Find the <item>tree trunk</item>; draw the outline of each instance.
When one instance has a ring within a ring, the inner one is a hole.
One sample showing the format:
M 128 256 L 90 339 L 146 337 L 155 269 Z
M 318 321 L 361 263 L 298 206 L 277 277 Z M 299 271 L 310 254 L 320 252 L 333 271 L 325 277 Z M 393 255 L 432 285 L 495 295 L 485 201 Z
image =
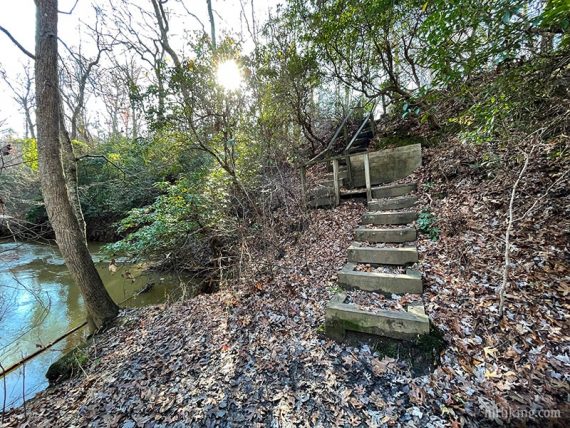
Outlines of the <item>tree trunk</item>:
M 101 328 L 118 314 L 118 306 L 114 303 L 105 289 L 89 253 L 84 237 L 68 195 L 61 156 L 60 133 L 60 103 L 58 78 L 57 29 L 58 14 L 57 9 L 57 0 L 36 0 L 37 11 L 36 22 L 36 53 L 35 76 L 37 104 L 37 113 L 38 159 L 42 191 L 48 216 L 55 233 L 57 244 L 74 281 L 80 288 L 87 308 L 89 325 L 93 329 Z
M 212 47 L 214 51 L 217 48 L 216 37 L 215 23 L 212 5 L 212 0 L 207 0 L 207 5 L 209 17 L 210 25 L 211 35 Z
M 62 152 L 62 160 L 66 184 L 69 200 L 72 206 L 84 239 L 87 243 L 86 229 L 86 225 L 80 202 L 79 191 L 79 184 L 77 167 L 77 163 L 74 152 L 72 141 L 69 134 L 66 129 L 63 112 L 60 100 L 60 141 Z

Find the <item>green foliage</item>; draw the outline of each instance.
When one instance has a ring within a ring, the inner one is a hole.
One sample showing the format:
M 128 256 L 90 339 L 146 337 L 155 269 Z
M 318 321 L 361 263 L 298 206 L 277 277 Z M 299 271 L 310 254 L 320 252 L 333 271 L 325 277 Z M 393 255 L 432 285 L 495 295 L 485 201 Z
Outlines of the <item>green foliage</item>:
M 151 204 L 145 207 L 132 209 L 125 218 L 120 221 L 118 230 L 125 238 L 106 247 L 109 252 L 133 257 L 163 260 L 168 257 L 174 259 L 188 255 L 183 252 L 188 250 L 188 244 L 205 239 L 212 231 L 222 234 L 233 229 L 232 220 L 226 214 L 225 209 L 228 198 L 227 189 L 227 175 L 218 168 L 210 169 L 204 168 L 187 177 L 183 176 L 174 184 L 166 182 L 157 183 L 153 186 L 161 193 Z
M 35 138 L 22 139 L 22 157 L 27 166 L 34 171 L 38 171 L 38 159 L 37 142 Z
M 542 28 L 556 32 L 561 31 L 567 32 L 570 28 L 570 0 L 548 0 L 541 18 L 540 24 Z M 568 40 L 567 35 L 565 40 Z
M 25 214 L 25 220 L 33 224 L 37 225 L 49 222 L 48 221 L 47 213 L 44 204 L 38 204 L 31 207 Z
M 423 210 L 419 215 L 417 221 L 418 230 L 423 233 L 429 236 L 431 240 L 435 241 L 439 240 L 440 230 L 436 225 L 437 221 L 434 214 L 427 210 Z
M 436 83 L 447 84 L 462 81 L 485 69 L 507 61 L 512 61 L 524 55 L 524 48 L 534 43 L 532 34 L 528 29 L 537 28 L 539 21 L 536 14 L 536 9 L 525 0 L 501 0 L 478 2 L 463 0 L 451 2 L 438 0 L 429 2 L 426 16 L 421 25 L 421 36 L 425 47 L 421 50 L 420 61 L 435 71 Z

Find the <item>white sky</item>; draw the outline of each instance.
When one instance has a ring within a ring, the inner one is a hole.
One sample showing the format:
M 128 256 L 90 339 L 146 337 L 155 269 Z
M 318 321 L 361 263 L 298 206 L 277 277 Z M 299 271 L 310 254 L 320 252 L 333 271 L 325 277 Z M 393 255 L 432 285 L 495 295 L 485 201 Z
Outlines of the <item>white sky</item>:
M 30 52 L 34 53 L 35 35 L 35 0 L 0 0 L 1 9 L 0 24 L 4 27 Z M 109 5 L 107 0 L 79 0 L 77 5 L 72 15 L 59 14 L 59 36 L 69 46 L 76 46 L 81 38 L 81 32 L 78 28 L 82 22 L 93 22 L 92 3 L 105 8 Z M 217 36 L 218 40 L 223 33 L 240 34 L 247 38 L 247 28 L 241 18 L 241 9 L 240 0 L 212 0 L 215 13 Z M 0 67 L 6 71 L 8 78 L 15 79 L 22 70 L 24 64 L 30 61 L 8 38 L 5 34 L 0 33 Z M 4 82 L 0 82 L 0 125 L 3 119 L 7 121 L 3 128 L 11 128 L 19 135 L 23 135 L 24 123 L 23 115 L 18 111 L 17 103 L 12 99 L 12 93 Z M 258 26 L 267 19 L 269 9 L 274 9 L 281 0 L 241 0 L 250 19 L 252 1 L 255 9 L 255 16 Z M 182 34 L 183 30 L 197 30 L 202 27 L 192 18 L 188 17 L 179 5 L 180 16 L 171 18 L 171 34 Z M 209 25 L 206 0 L 184 0 L 188 10 L 198 16 L 209 33 Z M 59 11 L 68 11 L 73 7 L 75 0 L 59 0 Z M 131 0 L 141 6 L 146 3 L 150 6 L 150 0 Z M 175 7 L 179 0 L 169 0 L 167 7 Z M 64 48 L 60 47 L 60 51 L 64 53 Z

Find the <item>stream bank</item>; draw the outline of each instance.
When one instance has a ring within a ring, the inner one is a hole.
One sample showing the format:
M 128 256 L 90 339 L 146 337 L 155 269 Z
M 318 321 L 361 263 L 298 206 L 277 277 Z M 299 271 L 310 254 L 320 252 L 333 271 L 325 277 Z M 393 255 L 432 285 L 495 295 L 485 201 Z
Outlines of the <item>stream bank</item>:
M 84 322 L 85 308 L 79 289 L 73 283 L 56 247 L 26 242 L 0 242 L 0 350 L 0 363 L 4 370 L 37 351 L 68 331 Z M 109 258 L 101 250 L 102 244 L 90 243 L 89 247 L 99 272 L 107 289 L 116 302 L 123 302 L 122 307 L 139 307 L 177 300 L 184 291 L 192 295 L 198 282 L 190 277 L 182 277 L 145 270 L 144 266 L 129 264 L 122 260 L 117 261 L 114 268 L 109 266 Z M 46 371 L 51 364 L 82 341 L 86 334 L 86 329 L 81 329 L 8 374 L 0 382 L 0 408 L 17 406 L 48 386 Z

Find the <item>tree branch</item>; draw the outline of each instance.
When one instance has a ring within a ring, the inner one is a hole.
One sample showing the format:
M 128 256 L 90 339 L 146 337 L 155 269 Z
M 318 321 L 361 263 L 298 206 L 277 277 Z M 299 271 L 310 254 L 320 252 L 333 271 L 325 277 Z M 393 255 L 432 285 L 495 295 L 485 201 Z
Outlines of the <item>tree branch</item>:
M 71 11 L 66 12 L 58 10 L 58 13 L 62 14 L 71 15 L 76 7 L 78 3 L 79 0 L 76 0 L 74 4 L 70 10 Z
M 536 146 L 533 146 L 528 154 L 523 152 L 525 157 L 525 161 L 516 181 L 513 186 L 510 197 L 508 212 L 508 219 L 507 228 L 505 234 L 505 245 L 504 260 L 502 284 L 498 287 L 499 303 L 499 318 L 502 318 L 504 310 L 505 294 L 508 283 L 508 278 L 510 262 L 510 236 L 514 220 L 513 209 L 515 199 L 517 190 L 527 168 L 532 154 Z
M 7 29 L 2 26 L 0 26 L 0 31 L 1 31 L 6 34 L 11 41 L 25 54 L 29 57 L 34 60 L 36 59 L 35 55 L 34 55 L 22 46 L 12 35 Z
M 113 166 L 117 169 L 122 172 L 122 173 L 125 179 L 127 174 L 126 174 L 125 170 L 109 159 L 108 158 L 107 156 L 103 155 L 92 155 L 86 154 L 88 155 L 83 155 L 74 159 L 77 161 L 88 158 L 96 158 L 103 159 L 108 163 Z

